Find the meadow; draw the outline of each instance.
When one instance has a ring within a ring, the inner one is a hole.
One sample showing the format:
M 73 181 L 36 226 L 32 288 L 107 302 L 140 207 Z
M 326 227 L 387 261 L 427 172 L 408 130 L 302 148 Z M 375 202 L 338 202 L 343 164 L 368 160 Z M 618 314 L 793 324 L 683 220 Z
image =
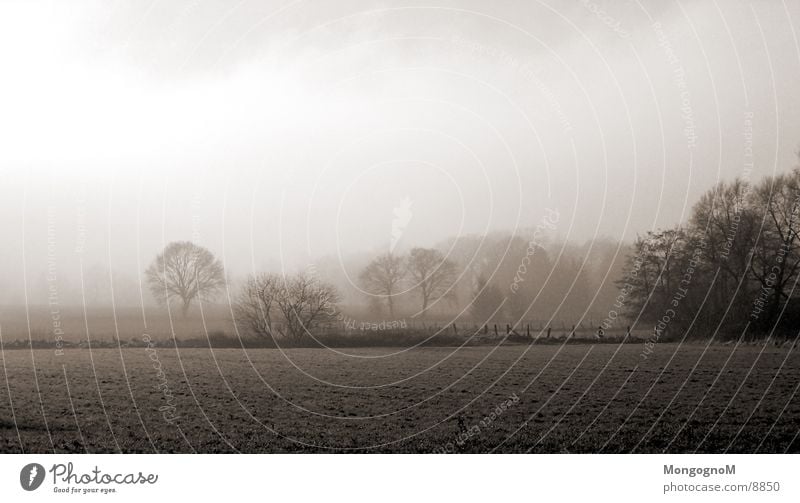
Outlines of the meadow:
M 602 452 L 800 452 L 797 435 L 800 422 L 800 358 L 793 348 L 757 345 L 656 344 L 647 355 L 641 342 L 622 344 L 505 344 L 463 347 L 297 349 L 136 347 L 97 348 L 3 350 L 0 392 L 0 452 L 202 452 Z

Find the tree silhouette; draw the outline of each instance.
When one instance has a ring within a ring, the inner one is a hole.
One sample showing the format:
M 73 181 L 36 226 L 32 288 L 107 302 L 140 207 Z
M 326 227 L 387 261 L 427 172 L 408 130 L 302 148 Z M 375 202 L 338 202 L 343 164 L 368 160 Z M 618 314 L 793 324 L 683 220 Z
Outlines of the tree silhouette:
M 225 285 L 224 269 L 220 261 L 207 249 L 189 242 L 184 241 L 169 243 L 162 253 L 158 255 L 145 272 L 150 289 L 154 296 L 160 303 L 167 305 L 174 299 L 180 300 L 182 317 L 186 318 L 192 302 L 196 299 L 210 299 Z
M 394 299 L 399 285 L 405 276 L 406 272 L 405 260 L 402 257 L 387 253 L 374 259 L 361 273 L 359 279 L 367 290 L 372 294 L 380 297 L 385 298 L 389 311 L 390 317 L 394 320 Z
M 311 331 L 319 324 L 333 320 L 337 316 L 336 305 L 340 298 L 336 289 L 331 285 L 322 282 L 308 275 L 298 275 L 285 279 L 276 297 L 277 307 L 286 322 L 288 335 L 298 340 Z
M 800 271 L 800 171 L 796 170 L 792 173 L 765 178 L 753 193 L 753 204 L 758 217 L 762 218 L 763 224 L 753 255 L 750 270 L 764 292 L 769 292 L 762 324 L 764 328 L 770 327 L 777 319 L 782 307 L 794 291 L 797 276 Z
M 283 278 L 276 274 L 265 273 L 249 277 L 239 294 L 235 308 L 237 320 L 241 322 L 255 334 L 264 337 L 270 337 L 274 336 L 273 327 L 273 317 L 278 309 L 279 296 L 285 291 Z
M 421 303 L 421 316 L 424 317 L 430 304 L 447 294 L 456 277 L 456 268 L 454 263 L 444 257 L 442 253 L 435 249 L 415 248 L 410 251 L 408 262 L 408 271 L 411 276 L 420 295 Z

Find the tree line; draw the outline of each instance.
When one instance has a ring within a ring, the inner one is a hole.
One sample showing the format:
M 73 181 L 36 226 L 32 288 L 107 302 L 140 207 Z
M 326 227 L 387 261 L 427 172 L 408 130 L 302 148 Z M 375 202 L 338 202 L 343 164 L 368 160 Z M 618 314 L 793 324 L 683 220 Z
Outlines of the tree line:
M 236 320 L 253 333 L 263 336 L 300 338 L 312 333 L 317 326 L 343 319 L 342 310 L 354 310 L 354 298 L 366 304 L 369 321 L 435 317 L 486 324 L 495 321 L 515 326 L 526 320 L 573 325 L 583 322 L 600 322 L 604 330 L 632 324 L 639 330 L 651 327 L 656 337 L 673 338 L 683 334 L 699 337 L 753 337 L 800 327 L 795 287 L 800 273 L 800 169 L 789 173 L 766 178 L 753 185 L 742 179 L 717 184 L 698 199 L 687 222 L 641 235 L 631 244 L 599 239 L 579 246 L 547 238 L 531 239 L 499 233 L 482 236 L 459 236 L 432 248 L 414 248 L 405 253 L 385 252 L 361 263 L 356 283 L 336 286 L 325 270 L 288 275 L 264 273 L 249 276 L 234 294 Z M 170 243 L 145 272 L 153 296 L 166 305 L 175 298 L 184 317 L 193 301 L 212 298 L 228 284 L 222 264 L 208 250 L 190 242 Z
M 653 324 L 656 337 L 674 338 L 684 335 L 701 337 L 752 338 L 795 330 L 800 326 L 796 289 L 800 264 L 800 169 L 790 173 L 767 177 L 754 184 L 741 179 L 720 183 L 706 192 L 694 206 L 687 222 L 670 228 L 649 232 L 636 239 L 618 285 L 624 294 L 626 315 L 640 323 Z
M 438 248 L 414 248 L 405 254 L 383 253 L 364 263 L 357 274 L 358 295 L 367 306 L 369 313 L 356 313 L 352 304 L 343 304 L 342 290 L 326 279 L 325 271 L 309 271 L 293 274 L 260 273 L 249 276 L 233 294 L 235 320 L 250 332 L 261 336 L 300 338 L 312 333 L 318 326 L 354 317 L 367 321 L 394 321 L 407 318 L 435 321 L 438 316 L 484 324 L 493 322 L 508 323 L 514 315 L 518 321 L 525 317 L 546 316 L 550 309 L 577 315 L 586 310 L 586 303 L 577 306 L 576 300 L 589 301 L 590 275 L 576 269 L 580 248 L 560 249 L 561 261 L 551 259 L 552 252 L 540 245 L 534 245 L 520 238 L 498 234 L 484 237 L 472 236 L 441 244 L 450 254 Z M 153 296 L 166 306 L 174 301 L 185 318 L 192 303 L 198 300 L 211 300 L 228 284 L 222 264 L 206 249 L 190 242 L 177 242 L 168 244 L 145 272 Z M 595 257 L 599 269 L 612 258 L 615 244 L 608 242 L 594 247 L 604 250 Z M 600 287 L 598 291 L 608 290 L 603 298 L 608 298 L 614 291 Z M 522 269 L 526 273 L 523 280 L 518 277 Z M 563 300 L 559 309 L 557 298 Z

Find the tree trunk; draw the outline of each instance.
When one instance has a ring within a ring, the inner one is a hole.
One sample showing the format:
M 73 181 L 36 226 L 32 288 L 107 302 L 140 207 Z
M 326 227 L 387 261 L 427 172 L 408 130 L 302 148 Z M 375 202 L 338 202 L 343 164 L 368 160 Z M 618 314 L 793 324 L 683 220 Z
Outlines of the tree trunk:
M 190 306 L 191 302 L 189 301 L 184 301 L 181 308 L 182 319 L 187 319 Z

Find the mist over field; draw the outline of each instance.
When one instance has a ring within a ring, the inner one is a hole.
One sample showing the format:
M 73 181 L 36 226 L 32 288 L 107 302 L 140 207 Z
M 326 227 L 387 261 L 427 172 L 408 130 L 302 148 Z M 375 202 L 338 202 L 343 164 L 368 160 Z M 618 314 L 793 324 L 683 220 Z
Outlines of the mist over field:
M 315 0 L 306 2 L 193 0 L 163 2 L 7 0 L 0 3 L 0 360 L 0 453 L 163 452 L 670 452 L 799 453 L 800 325 L 800 2 L 639 1 Z
M 117 304 L 137 305 L 142 301 L 136 287 L 150 259 L 170 241 L 192 240 L 218 254 L 233 279 L 261 270 L 298 271 L 318 262 L 331 262 L 339 275 L 355 275 L 367 257 L 387 250 L 393 239 L 393 211 L 410 201 L 409 217 L 396 244 L 399 250 L 438 245 L 458 236 L 508 233 L 526 240 L 549 208 L 561 213 L 552 241 L 581 244 L 600 237 L 629 243 L 637 234 L 683 221 L 699 195 L 719 181 L 746 175 L 754 179 L 792 169 L 800 140 L 796 86 L 800 73 L 793 24 L 798 6 L 702 2 L 682 4 L 645 3 L 633 10 L 592 3 L 565 5 L 510 2 L 489 8 L 479 2 L 435 2 L 422 6 L 351 1 L 300 10 L 276 3 L 173 2 L 154 6 L 87 2 L 72 6 L 13 1 L 3 3 L 0 29 L 4 75 L 0 87 L 2 149 L 0 153 L 0 221 L 6 238 L 0 254 L 1 304 L 42 303 L 48 269 L 56 268 L 62 302 L 78 304 L 81 281 L 113 293 Z M 86 303 L 108 303 L 109 294 L 87 293 Z

